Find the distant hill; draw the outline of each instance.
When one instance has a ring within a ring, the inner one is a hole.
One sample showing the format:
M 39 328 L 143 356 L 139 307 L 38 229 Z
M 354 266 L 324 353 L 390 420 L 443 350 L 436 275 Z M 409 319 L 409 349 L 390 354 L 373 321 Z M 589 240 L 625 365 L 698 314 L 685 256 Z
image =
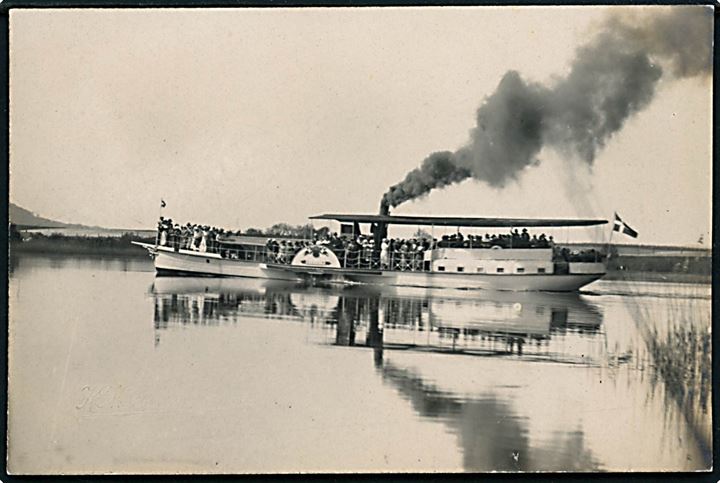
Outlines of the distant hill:
M 12 203 L 9 203 L 9 219 L 10 223 L 14 224 L 20 228 L 24 227 L 53 228 L 81 228 L 85 225 L 75 224 L 70 224 L 42 217 L 26 209 Z

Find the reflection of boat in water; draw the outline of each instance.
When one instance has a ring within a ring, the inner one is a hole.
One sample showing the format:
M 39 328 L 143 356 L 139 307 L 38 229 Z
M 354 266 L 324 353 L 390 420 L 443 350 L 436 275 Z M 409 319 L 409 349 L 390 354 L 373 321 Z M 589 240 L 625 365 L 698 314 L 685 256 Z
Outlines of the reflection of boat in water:
M 523 347 L 534 341 L 537 349 L 555 333 L 579 329 L 591 333 L 599 331 L 602 321 L 602 312 L 578 294 L 564 293 L 483 291 L 480 299 L 475 291 L 447 290 L 361 285 L 320 287 L 289 282 L 258 279 L 221 278 L 161 277 L 155 279 L 152 289 L 155 300 L 155 322 L 157 328 L 167 327 L 171 323 L 213 324 L 248 316 L 288 319 L 335 326 L 335 338 L 332 342 L 338 345 L 368 346 L 376 348 L 445 351 L 474 354 L 523 352 Z
M 158 277 L 154 279 L 151 291 L 154 295 L 173 294 L 184 295 L 201 293 L 218 295 L 222 293 L 251 293 L 262 294 L 268 291 L 297 287 L 299 282 L 253 278 L 220 278 L 198 277 Z
M 320 280 L 336 283 L 357 283 L 412 287 L 463 288 L 516 291 L 574 291 L 604 276 L 606 272 L 605 259 L 600 253 L 573 254 L 568 250 L 557 249 L 541 236 L 541 243 L 518 237 L 507 245 L 488 238 L 484 241 L 444 245 L 440 242 L 418 248 L 381 252 L 381 246 L 387 235 L 389 226 L 396 225 L 469 227 L 475 228 L 552 227 L 585 227 L 606 224 L 607 220 L 589 220 L 417 217 L 407 216 L 330 214 L 312 218 L 352 224 L 352 239 L 362 234 L 360 224 L 370 226 L 368 237 L 373 237 L 373 248 L 352 248 L 351 244 L 334 246 L 320 243 L 296 245 L 279 254 L 265 246 L 267 240 L 254 237 L 218 238 L 211 247 L 198 251 L 178 235 L 169 243 L 163 235 L 164 244 L 134 243 L 147 249 L 153 258 L 158 274 L 224 277 L 244 277 L 293 281 Z
M 436 326 L 460 329 L 477 329 L 481 331 L 491 328 L 491 331 L 521 334 L 547 335 L 552 327 L 566 327 L 569 320 L 577 325 L 581 324 L 596 328 L 600 326 L 601 318 L 595 308 L 587 303 L 576 294 L 560 294 L 537 292 L 514 293 L 506 292 L 493 292 L 490 297 L 479 299 L 472 297 L 467 299 L 447 298 L 439 298 L 433 301 L 431 322 Z

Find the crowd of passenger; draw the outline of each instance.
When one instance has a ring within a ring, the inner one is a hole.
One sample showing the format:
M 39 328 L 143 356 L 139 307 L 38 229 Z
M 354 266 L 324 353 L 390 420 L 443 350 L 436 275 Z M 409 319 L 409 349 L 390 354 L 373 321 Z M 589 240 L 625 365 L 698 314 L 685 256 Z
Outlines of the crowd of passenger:
M 594 249 L 576 250 L 571 250 L 565 247 L 562 248 L 559 248 L 554 251 L 554 258 L 556 261 L 575 262 L 587 262 L 592 263 L 605 261 L 606 255 Z
M 298 252 L 303 249 L 313 245 L 314 243 L 309 240 L 281 240 L 269 238 L 265 246 L 265 252 L 263 255 L 266 261 L 289 264 Z
M 345 235 L 339 236 L 335 232 L 316 241 L 318 245 L 329 247 L 338 257 L 342 265 L 348 268 L 387 268 L 419 270 L 426 261 L 429 265 L 429 254 L 431 249 L 438 245 L 425 238 L 417 238 L 403 239 L 397 238 L 383 239 L 378 248 L 372 236 L 364 235 L 353 237 Z
M 342 266 L 348 268 L 367 268 L 428 270 L 431 260 L 430 252 L 437 248 L 503 248 L 552 248 L 555 258 L 569 262 L 600 260 L 604 256 L 593 249 L 574 251 L 556 246 L 552 236 L 529 234 L 527 228 L 520 231 L 515 229 L 506 234 L 464 235 L 460 232 L 431 239 L 424 237 L 402 238 L 384 238 L 377 248 L 373 236 L 365 235 L 353 236 L 329 232 L 323 235 L 315 234 L 311 240 L 268 238 L 264 247 L 241 245 L 230 238 L 242 232 L 205 225 L 189 223 L 182 225 L 161 217 L 158 223 L 158 245 L 194 251 L 218 253 L 225 258 L 229 258 L 289 264 L 299 251 L 314 245 L 328 247 L 337 256 Z
M 240 235 L 240 231 L 235 232 L 212 226 L 189 223 L 182 225 L 175 223 L 169 218 L 165 218 L 161 216 L 158 222 L 157 244 L 161 246 L 173 247 L 176 250 L 182 249 L 201 252 L 214 252 L 219 251 L 220 243 L 220 238 L 236 234 Z
M 486 233 L 484 236 L 472 234 L 465 236 L 461 233 L 443 236 L 438 243 L 438 247 L 443 248 L 491 248 L 495 247 L 506 248 L 554 248 L 555 244 L 552 236 L 547 236 L 543 233 L 539 235 L 529 235 L 527 228 L 520 231 L 515 229 L 507 234 L 491 234 Z

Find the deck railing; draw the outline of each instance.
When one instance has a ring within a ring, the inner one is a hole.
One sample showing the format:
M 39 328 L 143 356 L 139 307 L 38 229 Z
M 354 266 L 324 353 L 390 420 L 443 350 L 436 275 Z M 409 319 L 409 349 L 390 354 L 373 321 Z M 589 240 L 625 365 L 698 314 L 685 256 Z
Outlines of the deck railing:
M 348 250 L 342 250 L 341 253 L 337 254 L 342 267 L 349 269 L 370 270 L 416 271 L 429 271 L 429 264 L 425 264 L 423 258 L 423 252 L 409 253 L 397 251 L 391 252 L 384 256 L 376 252 L 369 250 L 361 249 L 356 251 Z
M 279 247 L 276 252 L 265 246 L 255 245 L 245 245 L 239 246 L 209 241 L 204 245 L 192 237 L 182 236 L 178 237 L 171 234 L 166 237 L 164 245 L 177 251 L 181 249 L 199 252 L 219 254 L 224 259 L 263 263 L 290 264 L 298 251 L 306 247 L 295 248 Z M 334 249 L 326 247 L 334 252 L 343 268 L 361 270 L 426 271 L 430 271 L 430 264 L 424 260 L 424 252 L 416 252 L 412 253 L 396 251 L 388 253 L 384 258 L 378 252 L 364 248 L 356 250 L 342 249 Z M 162 237 L 158 235 L 158 245 Z
M 181 249 L 195 251 L 202 253 L 212 253 L 219 254 L 222 258 L 260 263 L 290 264 L 298 251 L 307 247 L 278 246 L 275 251 L 266 246 L 256 245 L 233 245 L 216 241 L 209 241 L 204 244 L 190 236 L 175 236 L 171 234 L 166 236 L 165 246 L 173 248 L 177 250 Z M 341 248 L 337 249 L 327 246 L 337 257 L 342 268 L 362 270 L 421 271 L 430 271 L 431 261 L 425 259 L 425 251 L 414 252 L 392 251 L 384 255 L 372 249 L 362 248 L 355 250 Z M 602 262 L 606 259 L 606 255 L 596 250 L 575 254 L 560 248 L 555 248 L 552 261 L 565 263 L 572 262 Z M 158 242 L 160 245 L 162 237 L 158 234 Z

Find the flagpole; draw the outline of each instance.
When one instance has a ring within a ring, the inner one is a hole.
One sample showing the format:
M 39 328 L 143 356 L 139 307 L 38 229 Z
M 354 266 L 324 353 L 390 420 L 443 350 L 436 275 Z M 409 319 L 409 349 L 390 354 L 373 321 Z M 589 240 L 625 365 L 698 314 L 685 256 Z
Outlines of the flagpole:
M 159 212 L 157 220 L 159 224 L 159 220 L 162 215 L 162 210 L 165 204 L 163 199 L 161 197 L 161 202 L 159 208 Z M 155 248 L 157 249 L 159 242 L 160 230 L 156 228 L 156 239 Z
M 158 218 L 157 216 L 156 223 L 156 232 L 155 249 L 157 250 L 159 243 L 160 230 L 159 227 L 159 219 L 161 215 L 162 211 L 162 204 L 160 204 Z

